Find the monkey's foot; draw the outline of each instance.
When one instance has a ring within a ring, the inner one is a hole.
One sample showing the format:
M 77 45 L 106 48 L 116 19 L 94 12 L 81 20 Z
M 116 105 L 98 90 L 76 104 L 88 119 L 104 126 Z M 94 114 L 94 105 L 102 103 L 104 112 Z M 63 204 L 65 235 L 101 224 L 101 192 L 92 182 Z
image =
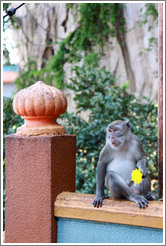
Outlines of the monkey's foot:
M 136 195 L 132 196 L 130 200 L 136 202 L 138 204 L 139 208 L 143 208 L 148 207 L 148 202 L 146 198 L 144 196 L 140 195 Z
M 97 194 L 93 202 L 94 207 L 98 207 L 96 208 L 102 207 L 102 200 L 104 199 L 108 199 L 109 197 L 105 195 L 103 196 L 97 196 Z
M 149 191 L 148 193 L 143 196 L 148 200 L 155 200 L 157 198 Z

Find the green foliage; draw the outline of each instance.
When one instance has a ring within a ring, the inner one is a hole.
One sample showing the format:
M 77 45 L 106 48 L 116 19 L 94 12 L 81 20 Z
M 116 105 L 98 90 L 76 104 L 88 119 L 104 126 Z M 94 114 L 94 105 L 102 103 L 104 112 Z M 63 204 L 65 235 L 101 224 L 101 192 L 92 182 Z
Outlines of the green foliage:
M 98 53 L 96 52 L 92 53 L 91 53 L 87 55 L 85 55 L 84 60 L 84 61 L 83 65 L 87 65 L 91 67 L 99 67 L 99 62 L 100 58 Z
M 24 88 L 32 85 L 37 81 L 43 81 L 47 84 L 52 85 L 58 88 L 61 88 L 62 90 L 63 85 L 58 83 L 59 81 L 60 80 L 55 78 L 60 78 L 58 73 L 55 71 L 51 69 L 51 63 L 49 63 L 49 66 L 39 70 L 35 61 L 33 60 L 27 62 L 22 70 L 20 70 L 19 77 L 13 82 L 17 85 L 17 89 L 20 90 Z
M 34 82 L 39 80 L 39 72 L 37 68 L 37 65 L 35 61 L 31 61 L 27 63 L 24 67 L 25 68 L 19 71 L 19 76 L 14 82 L 17 86 L 18 91 L 26 87 L 30 86 L 35 83 Z
M 17 17 L 11 16 L 9 17 L 5 17 L 3 20 L 3 31 L 5 31 L 5 29 L 9 27 L 9 23 L 10 24 L 15 28 L 18 28 L 18 26 L 16 22 L 16 17 L 18 21 L 19 19 Z M 10 9 L 10 7 L 8 7 L 12 4 L 10 3 L 3 3 L 3 12 L 5 12 L 4 16 L 6 14 L 8 9 Z
M 103 50 L 102 51 L 103 46 L 108 39 L 109 35 L 114 36 L 116 35 L 117 30 L 124 33 L 125 31 L 125 19 L 121 15 L 122 4 L 116 3 L 109 4 L 105 3 L 84 3 L 75 5 L 77 14 L 75 16 L 75 20 L 78 24 L 78 28 L 74 31 L 70 33 L 68 37 L 59 44 L 59 48 L 56 55 L 52 59 L 50 63 L 48 64 L 47 69 L 54 72 L 56 84 L 59 86 L 63 84 L 65 73 L 64 69 L 64 65 L 66 62 L 71 63 L 75 63 L 81 61 L 84 57 L 84 56 L 94 52 L 96 45 L 99 49 L 100 56 L 102 54 Z M 68 5 L 68 8 L 73 8 L 73 5 Z M 116 25 L 118 20 L 118 26 Z
M 48 63 L 45 68 L 38 71 L 37 67 L 34 61 L 29 61 L 21 72 L 20 77 L 16 81 L 19 90 L 32 84 L 38 80 L 44 80 L 47 84 L 51 83 L 55 86 L 59 88 L 63 87 L 65 72 L 64 67 L 65 63 L 71 64 L 76 63 L 82 60 L 90 59 L 91 53 L 95 53 L 96 46 L 100 47 L 99 48 L 99 55 L 103 54 L 103 46 L 108 39 L 109 35 L 115 36 L 117 32 L 125 33 L 125 19 L 121 15 L 123 5 L 119 3 L 84 3 L 80 4 L 68 4 L 68 8 L 76 8 L 75 20 L 78 24 L 78 28 L 69 34 L 64 40 L 59 43 L 59 48 L 55 56 Z M 96 52 L 96 58 L 98 55 Z M 98 58 L 96 62 L 97 65 Z
M 156 8 L 154 3 L 146 3 L 145 6 L 145 11 L 143 15 L 143 19 L 141 23 L 140 22 L 141 27 L 142 25 L 148 23 L 148 17 L 151 16 L 153 17 L 156 22 L 158 22 L 158 10 Z M 142 12 L 144 8 L 142 8 L 141 7 L 140 12 Z
M 7 13 L 7 10 L 10 4 L 8 3 L 3 3 L 3 12 Z M 5 25 L 8 21 L 9 20 L 3 19 L 3 31 L 5 29 Z
M 150 37 L 152 38 L 149 38 L 149 47 L 146 49 L 148 52 L 153 50 L 153 48 L 158 46 L 158 39 L 154 37 Z
M 55 86 L 59 88 L 64 88 L 64 80 L 65 72 L 64 67 L 65 63 L 71 64 L 76 63 L 82 61 L 86 63 L 88 62 L 92 62 L 93 57 L 98 59 L 93 61 L 93 65 L 98 64 L 99 56 L 103 55 L 103 46 L 108 39 L 109 35 L 115 36 L 118 31 L 125 33 L 125 19 L 121 16 L 121 12 L 123 5 L 118 3 L 106 4 L 108 3 L 83 3 L 81 4 L 68 4 L 68 8 L 72 8 L 76 7 L 77 15 L 75 15 L 75 20 L 78 24 L 78 28 L 69 34 L 64 40 L 59 43 L 59 48 L 56 54 L 48 63 L 45 68 L 38 71 L 37 67 L 34 61 L 29 61 L 21 73 L 19 78 L 16 81 L 18 88 L 21 89 L 34 83 L 34 81 L 43 80 L 47 83 Z M 99 49 L 99 54 L 95 53 L 96 45 Z
M 3 130 L 4 136 L 8 135 L 9 134 L 15 133 L 16 128 L 20 126 L 23 122 L 23 120 L 20 116 L 16 115 L 14 111 L 13 112 L 12 103 L 13 99 L 12 98 L 8 98 L 4 97 L 3 100 Z
M 105 143 L 105 130 L 107 125 L 112 121 L 117 120 L 115 119 L 125 120 L 129 119 L 132 127 L 132 131 L 139 137 L 148 159 L 149 165 L 148 170 L 152 178 L 157 178 L 157 105 L 144 97 L 142 98 L 143 102 L 133 95 L 127 93 L 128 81 L 120 87 L 115 86 L 115 78 L 108 72 L 105 69 L 93 68 L 85 64 L 83 67 L 74 67 L 75 77 L 71 78 L 71 82 L 69 88 L 73 90 L 75 94 L 75 100 L 77 104 L 77 110 L 76 114 L 66 114 L 66 127 L 67 133 L 72 133 L 77 135 L 77 151 L 76 174 L 76 188 L 78 192 L 94 193 L 96 185 L 96 167 L 99 155 L 100 152 Z M 89 118 L 87 122 L 80 117 L 80 112 L 85 111 L 89 112 Z
M 10 4 L 8 3 L 3 3 L 3 11 L 7 11 L 8 8 Z
M 105 43 L 107 39 L 108 40 L 109 35 L 115 36 L 116 34 L 116 26 L 117 16 L 119 19 L 120 15 L 120 9 L 122 8 L 122 4 L 112 3 L 113 4 L 99 3 L 83 3 L 77 5 L 77 11 L 79 14 L 76 19 L 79 19 L 79 27 L 76 32 L 75 35 L 75 45 L 81 50 L 92 50 L 92 46 L 98 45 L 102 48 Z
M 9 55 L 9 51 L 7 49 L 6 45 L 3 44 L 3 56 L 5 57 L 6 61 L 3 65 L 10 65 L 11 64 Z
M 142 21 L 140 23 L 140 27 L 141 27 L 146 24 L 148 24 L 148 31 L 150 31 L 155 27 L 150 25 L 149 24 L 148 20 L 150 16 L 154 19 L 155 23 L 156 26 L 158 23 L 158 10 L 156 8 L 154 3 L 147 3 L 140 9 L 140 13 L 141 12 L 145 11 L 144 12 L 142 16 Z M 158 42 L 157 38 L 153 37 L 150 37 L 149 40 L 149 45 L 147 49 L 146 47 L 146 51 L 148 52 L 153 50 L 152 49 L 155 47 L 158 47 Z

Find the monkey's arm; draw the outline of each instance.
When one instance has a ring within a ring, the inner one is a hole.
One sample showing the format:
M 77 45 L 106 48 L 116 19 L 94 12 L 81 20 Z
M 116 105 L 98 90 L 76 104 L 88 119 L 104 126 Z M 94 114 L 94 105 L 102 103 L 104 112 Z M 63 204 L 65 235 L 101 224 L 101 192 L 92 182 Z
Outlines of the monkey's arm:
M 139 168 L 143 171 L 141 171 L 143 175 L 143 178 L 147 177 L 148 173 L 147 172 L 147 159 L 144 151 L 142 147 L 140 142 L 138 142 L 138 147 L 136 159 L 137 163 L 136 164 L 136 168 L 140 169 Z
M 108 151 L 106 147 L 103 147 L 105 148 L 101 151 L 99 159 L 97 166 L 97 179 L 96 192 L 96 196 L 93 202 L 94 207 L 97 207 L 101 206 L 102 208 L 102 200 L 107 197 L 104 192 L 105 183 L 106 169 L 107 164 L 108 160 Z
M 96 207 L 97 205 L 97 207 L 101 206 L 102 208 L 102 200 L 106 197 L 104 193 L 105 180 L 106 170 L 106 165 L 104 163 L 100 162 L 98 162 L 97 169 L 97 183 L 96 192 L 96 196 L 93 203 L 94 207 Z

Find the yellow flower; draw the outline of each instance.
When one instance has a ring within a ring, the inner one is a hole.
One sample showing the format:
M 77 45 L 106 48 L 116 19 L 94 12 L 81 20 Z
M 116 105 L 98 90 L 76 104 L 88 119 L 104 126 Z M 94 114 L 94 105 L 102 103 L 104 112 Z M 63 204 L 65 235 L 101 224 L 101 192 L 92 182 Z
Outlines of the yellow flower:
M 140 168 L 138 169 L 133 170 L 132 174 L 131 175 L 131 180 L 135 182 L 134 186 L 137 184 L 142 183 L 142 175 L 141 171 L 142 171 Z

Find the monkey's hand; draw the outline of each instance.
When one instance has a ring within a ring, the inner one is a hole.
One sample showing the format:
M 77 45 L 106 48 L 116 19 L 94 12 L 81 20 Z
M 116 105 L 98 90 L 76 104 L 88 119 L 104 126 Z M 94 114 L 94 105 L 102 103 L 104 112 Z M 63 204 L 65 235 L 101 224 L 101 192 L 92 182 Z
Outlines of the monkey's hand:
M 146 178 L 148 174 L 147 169 L 145 168 L 141 168 L 142 178 Z M 139 169 L 138 166 L 137 168 Z
M 148 173 L 147 172 L 146 164 L 146 160 L 141 161 L 137 162 L 136 167 L 138 170 L 140 168 L 141 170 L 142 176 L 143 174 L 142 178 L 143 178 L 147 177 Z
M 101 207 L 102 207 L 102 200 L 105 199 L 110 198 L 104 194 L 103 196 L 98 196 L 97 194 L 93 202 L 94 207 L 98 207 L 96 208 Z

